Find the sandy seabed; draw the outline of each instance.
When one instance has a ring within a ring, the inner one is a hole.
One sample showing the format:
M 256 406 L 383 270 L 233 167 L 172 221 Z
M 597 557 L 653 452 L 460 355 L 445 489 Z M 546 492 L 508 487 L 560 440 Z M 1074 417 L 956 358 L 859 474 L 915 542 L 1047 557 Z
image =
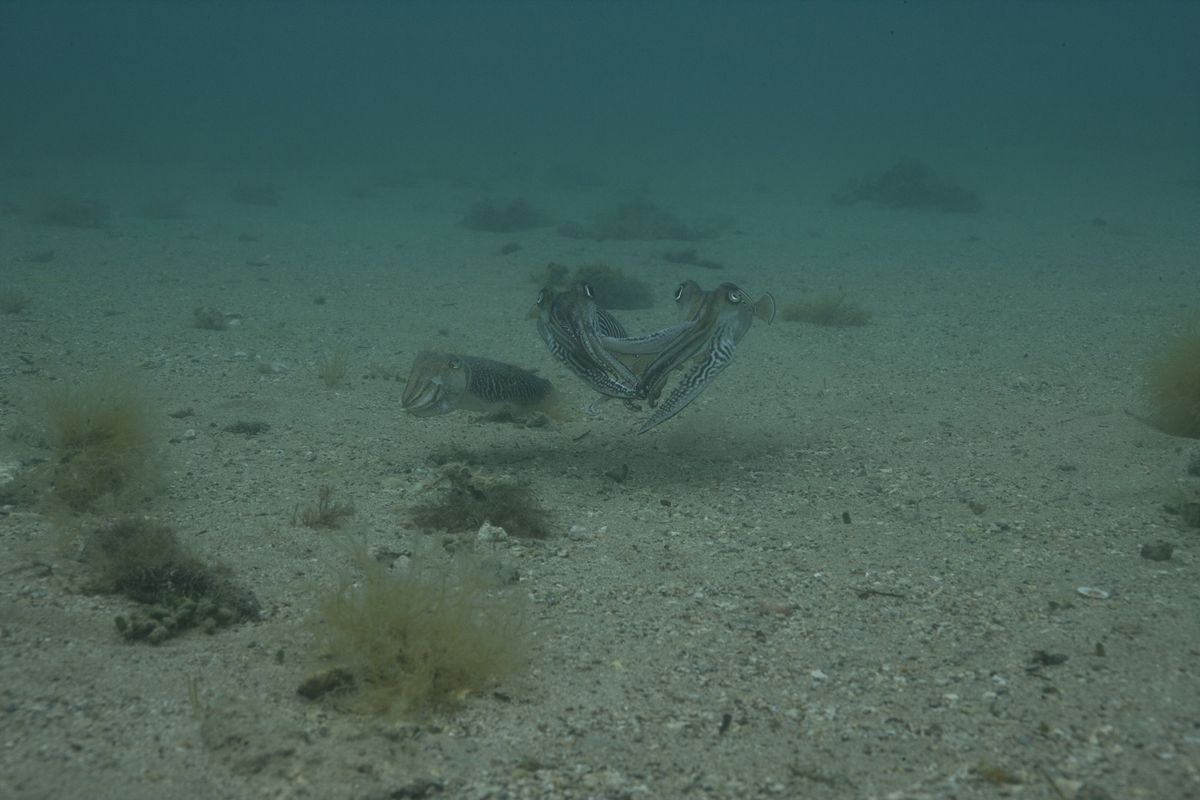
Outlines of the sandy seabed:
M 1123 171 L 1082 165 L 1009 171 L 982 187 L 983 213 L 954 215 L 832 205 L 827 191 L 767 185 L 704 195 L 662 193 L 655 199 L 682 215 L 727 213 L 733 226 L 697 249 L 727 266 L 720 272 L 662 262 L 670 243 L 574 241 L 547 229 L 511 235 L 468 232 L 456 224 L 481 190 L 434 174 L 378 184 L 335 173 L 280 175 L 277 207 L 231 203 L 232 176 L 84 171 L 81 191 L 110 199 L 113 218 L 98 230 L 39 225 L 20 212 L 46 174 L 10 177 L 0 228 L 0 286 L 32 298 L 23 313 L 0 316 L 0 466 L 17 473 L 49 458 L 40 399 L 50 386 L 120 370 L 139 379 L 160 418 L 166 486 L 141 512 L 170 523 L 194 551 L 227 564 L 264 605 L 262 621 L 149 646 L 122 642 L 112 620 L 132 607 L 126 599 L 80 591 L 79 565 L 51 544 L 64 519 L 44 508 L 6 507 L 0 517 L 0 796 L 7 798 L 408 798 L 431 797 L 1200 798 L 1200 537 L 1163 506 L 1200 482 L 1185 471 L 1200 443 L 1163 435 L 1142 423 L 1146 361 L 1200 302 L 1200 195 L 1166 164 L 1138 163 Z M 298 683 L 320 665 L 309 624 L 314 594 L 348 569 L 347 538 L 400 552 L 418 535 L 405 515 L 435 472 L 430 454 L 458 447 L 482 470 L 526 479 L 555 521 L 555 536 L 493 545 L 530 597 L 535 640 L 529 672 L 444 714 L 400 719 L 351 714 L 297 696 Z M 610 264 L 645 278 L 659 295 L 656 308 L 619 315 L 636 332 L 670 323 L 669 294 L 681 280 L 730 281 L 788 304 L 811 292 L 842 292 L 874 313 L 869 326 L 754 325 L 731 366 L 686 412 L 645 436 L 635 433 L 644 416 L 613 403 L 586 417 L 587 389 L 550 358 L 526 315 L 538 287 L 530 278 L 549 262 Z M 369 374 L 401 373 L 425 346 L 490 357 L 541 370 L 579 412 L 543 429 L 485 422 L 464 413 L 417 420 L 399 409 L 400 383 Z M 318 532 L 294 523 L 294 509 L 311 503 L 324 484 L 357 510 L 339 532 Z M 166 180 L 189 200 L 185 219 L 143 219 L 136 207 Z M 605 200 L 516 187 L 508 191 L 577 217 Z M 349 354 L 348 380 L 330 389 L 317 378 L 317 363 L 340 350 Z M 193 309 L 206 305 L 241 318 L 224 332 L 191 327 Z M 252 438 L 222 430 L 237 420 L 267 421 L 271 429 Z M 1173 543 L 1169 561 L 1141 558 L 1143 544 Z

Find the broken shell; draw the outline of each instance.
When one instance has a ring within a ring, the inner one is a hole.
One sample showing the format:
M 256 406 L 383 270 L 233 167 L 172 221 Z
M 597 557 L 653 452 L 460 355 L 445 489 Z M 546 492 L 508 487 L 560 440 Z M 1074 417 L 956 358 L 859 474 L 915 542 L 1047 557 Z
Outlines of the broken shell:
M 496 526 L 485 520 L 480 527 L 477 533 L 477 540 L 482 543 L 504 541 L 508 539 L 508 535 L 505 529 L 499 526 Z
M 1093 599 L 1107 599 L 1111 596 L 1107 591 L 1093 587 L 1083 586 L 1076 589 L 1078 594 Z

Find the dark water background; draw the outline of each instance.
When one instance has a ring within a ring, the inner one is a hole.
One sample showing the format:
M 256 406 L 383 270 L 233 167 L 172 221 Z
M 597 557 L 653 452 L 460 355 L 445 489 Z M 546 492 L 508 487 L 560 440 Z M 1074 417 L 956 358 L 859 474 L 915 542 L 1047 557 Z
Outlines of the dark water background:
M 5 0 L 0 6 L 0 147 L 13 159 L 24 155 L 280 167 L 334 165 L 361 160 L 398 165 L 511 166 L 567 160 L 592 167 L 702 171 L 708 165 L 773 164 L 784 170 L 861 153 L 907 153 L 979 161 L 997 152 L 1118 154 L 1172 149 L 1195 154 L 1200 137 L 1200 2 L 411 2 L 168 2 Z

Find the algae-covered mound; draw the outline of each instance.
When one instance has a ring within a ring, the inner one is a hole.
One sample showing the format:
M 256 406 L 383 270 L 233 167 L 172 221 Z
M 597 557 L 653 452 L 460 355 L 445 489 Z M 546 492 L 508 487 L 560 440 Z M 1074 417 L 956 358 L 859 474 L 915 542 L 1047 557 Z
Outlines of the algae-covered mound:
M 330 656 L 334 666 L 311 675 L 297 690 L 308 699 L 328 695 L 347 701 L 353 709 L 382 712 L 394 709 L 411 711 L 449 707 L 466 696 L 512 677 L 528 663 L 527 597 L 518 587 L 503 584 L 497 570 L 478 557 L 463 553 L 452 556 L 426 549 L 413 554 L 404 568 L 391 569 L 362 550 L 355 555 L 356 574 L 343 576 L 338 586 L 319 594 L 314 622 L 322 653 Z
M 144 606 L 132 615 L 116 617 L 117 631 L 128 640 L 143 640 L 156 645 L 196 626 L 210 633 L 235 623 L 259 618 L 259 603 L 251 592 L 235 584 L 225 568 L 204 563 L 184 546 L 170 527 L 143 518 L 131 517 L 94 529 L 84 536 L 82 550 L 92 576 L 92 588 L 101 592 L 122 594 Z
M 507 476 L 487 474 L 460 463 L 450 463 L 443 466 L 440 481 L 440 497 L 414 507 L 411 513 L 414 524 L 426 531 L 475 532 L 486 522 L 502 528 L 510 535 L 523 538 L 547 538 L 550 534 L 550 517 L 540 504 L 528 484 Z
M 852 204 L 859 201 L 869 201 L 894 209 L 927 209 L 953 213 L 977 213 L 981 207 L 978 195 L 973 191 L 941 178 L 929 166 L 914 158 L 904 157 L 898 159 L 886 170 L 866 178 L 850 181 L 844 191 L 834 195 L 834 201 L 840 204 Z

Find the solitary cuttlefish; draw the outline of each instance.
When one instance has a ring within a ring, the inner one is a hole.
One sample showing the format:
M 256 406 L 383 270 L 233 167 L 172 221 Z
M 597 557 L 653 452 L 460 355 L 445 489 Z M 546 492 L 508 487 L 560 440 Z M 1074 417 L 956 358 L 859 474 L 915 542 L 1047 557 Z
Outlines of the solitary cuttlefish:
M 549 381 L 525 369 L 491 359 L 423 350 L 416 358 L 402 396 L 402 408 L 416 416 L 434 416 L 462 410 L 490 413 L 505 411 L 520 413 L 540 412 L 551 413 L 555 406 L 554 388 Z

